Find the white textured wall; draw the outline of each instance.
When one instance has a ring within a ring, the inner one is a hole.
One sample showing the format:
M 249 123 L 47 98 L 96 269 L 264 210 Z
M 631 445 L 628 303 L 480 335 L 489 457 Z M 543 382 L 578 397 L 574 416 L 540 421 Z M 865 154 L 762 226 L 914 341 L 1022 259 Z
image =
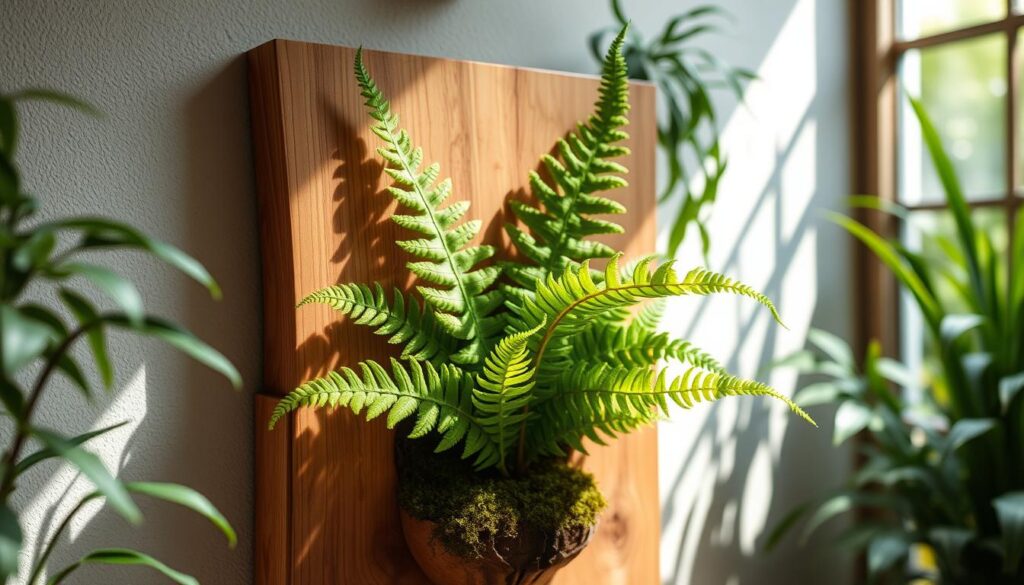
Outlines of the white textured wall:
M 81 96 L 109 114 L 104 121 L 91 120 L 47 106 L 26 107 L 20 158 L 28 187 L 45 200 L 47 216 L 84 213 L 117 216 L 181 246 L 203 260 L 223 285 L 226 301 L 216 305 L 184 277 L 130 255 L 116 263 L 139 281 L 150 308 L 184 323 L 230 355 L 247 379 L 245 394 L 233 394 L 221 379 L 158 345 L 116 336 L 111 345 L 119 371 L 116 393 L 85 406 L 64 387 L 49 396 L 42 414 L 46 423 L 69 434 L 130 418 L 134 422 L 97 444 L 108 464 L 129 479 L 176 480 L 196 486 L 220 506 L 240 531 L 240 546 L 232 553 L 202 521 L 166 507 L 146 506 L 147 524 L 134 531 L 107 510 L 93 510 L 74 526 L 56 565 L 96 546 L 134 545 L 215 584 L 249 583 L 252 488 L 251 396 L 260 375 L 259 266 L 243 52 L 269 39 L 280 37 L 573 71 L 594 71 L 583 45 L 586 34 L 610 21 L 602 0 L 331 0 L 111 1 L 1 0 L 0 5 L 0 91 L 47 85 Z M 733 165 L 715 221 L 714 266 L 737 274 L 777 296 L 793 330 L 782 333 L 749 307 L 725 301 L 681 309 L 696 338 L 724 357 L 739 349 L 734 365 L 751 374 L 758 361 L 798 345 L 810 319 L 841 328 L 845 323 L 847 256 L 834 233 L 820 232 L 811 205 L 834 204 L 846 190 L 845 47 L 842 6 L 827 0 L 730 0 L 738 32 L 714 44 L 725 58 L 757 69 L 765 79 L 751 90 L 749 111 L 723 100 Z M 821 431 L 814 434 L 762 402 L 746 401 L 687 415 L 663 427 L 662 480 L 665 502 L 664 569 L 668 583 L 787 583 L 825 561 L 816 555 L 758 558 L 755 541 L 766 515 L 774 520 L 795 494 L 805 493 L 831 468 Z M 21 499 L 30 544 L 59 517 L 70 498 L 88 489 L 69 469 L 50 469 L 25 479 Z M 626 3 L 641 27 L 651 28 L 680 7 L 639 0 Z M 89 572 L 76 582 L 157 582 L 150 574 Z

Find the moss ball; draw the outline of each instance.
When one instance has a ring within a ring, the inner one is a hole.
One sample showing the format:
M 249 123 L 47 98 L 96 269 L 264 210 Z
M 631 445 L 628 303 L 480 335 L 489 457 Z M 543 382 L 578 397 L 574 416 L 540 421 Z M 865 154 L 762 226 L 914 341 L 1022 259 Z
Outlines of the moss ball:
M 514 538 L 523 525 L 550 533 L 593 525 L 607 504 L 590 474 L 555 460 L 537 462 L 521 477 L 504 477 L 494 471 L 475 472 L 469 463 L 450 453 L 435 454 L 429 441 L 406 441 L 401 446 L 399 473 L 399 503 L 405 511 L 415 518 L 432 522 L 437 525 L 434 535 L 452 552 L 468 558 L 480 558 L 491 546 L 496 538 Z

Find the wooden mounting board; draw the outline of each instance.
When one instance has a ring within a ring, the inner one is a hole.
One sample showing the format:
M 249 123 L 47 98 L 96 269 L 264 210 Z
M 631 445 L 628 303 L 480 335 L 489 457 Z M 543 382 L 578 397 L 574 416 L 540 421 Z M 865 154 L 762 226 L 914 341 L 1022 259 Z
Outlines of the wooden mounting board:
M 295 310 L 296 301 L 308 292 L 337 282 L 380 282 L 405 288 L 411 283 L 404 254 L 392 244 L 401 233 L 388 217 L 395 204 L 384 190 L 387 183 L 353 74 L 354 49 L 276 40 L 249 51 L 253 139 L 258 186 L 264 285 L 264 386 L 268 395 L 257 396 L 255 581 L 262 585 L 427 584 L 406 549 L 398 520 L 391 436 L 381 419 L 368 424 L 346 412 L 299 411 L 273 432 L 265 431 L 274 398 L 332 368 L 368 358 L 382 359 L 392 354 L 384 340 L 317 305 Z M 468 62 L 366 51 L 366 64 L 428 161 L 437 161 L 454 183 L 453 199 L 470 199 L 470 217 L 483 220 L 482 240 L 506 246 L 503 229 L 506 197 L 526 197 L 527 174 L 561 137 L 589 114 L 599 86 L 596 78 Z M 659 511 L 656 431 L 649 429 L 594 450 L 585 465 L 594 472 L 609 503 L 597 537 L 584 554 L 556 577 L 555 585 L 652 585 L 658 582 Z M 654 250 L 655 92 L 650 84 L 631 85 L 631 156 L 622 161 L 631 169 L 630 187 L 614 194 L 630 211 L 617 218 L 628 234 L 606 240 L 633 257 Z

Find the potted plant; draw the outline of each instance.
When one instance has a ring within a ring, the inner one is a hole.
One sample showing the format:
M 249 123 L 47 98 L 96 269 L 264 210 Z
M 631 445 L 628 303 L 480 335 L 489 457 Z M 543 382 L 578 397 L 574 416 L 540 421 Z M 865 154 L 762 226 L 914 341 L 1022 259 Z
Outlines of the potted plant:
M 407 438 L 396 443 L 402 525 L 411 551 L 429 578 L 437 584 L 544 583 L 583 549 L 595 531 L 604 501 L 591 475 L 566 463 L 571 451 L 586 452 L 585 438 L 599 443 L 656 421 L 673 402 L 686 409 L 697 402 L 735 395 L 764 395 L 779 398 L 809 421 L 808 415 L 767 385 L 731 376 L 699 348 L 656 331 L 661 298 L 729 292 L 755 299 L 779 319 L 771 300 L 747 286 L 701 268 L 679 276 L 669 261 L 652 270 L 653 258 L 644 258 L 624 270 L 618 253 L 590 236 L 621 232 L 619 225 L 596 216 L 625 213 L 625 208 L 604 193 L 623 185 L 626 169 L 612 159 L 626 153 L 628 93 L 625 61 L 621 54 L 624 28 L 606 54 L 596 112 L 557 145 L 559 156 L 543 156 L 547 177 L 532 172 L 529 181 L 537 203 L 508 202 L 522 226 L 505 225 L 516 255 L 495 261 L 492 245 L 469 245 L 481 229 L 478 220 L 459 223 L 469 204 L 460 200 L 444 207 L 453 187 L 413 144 L 363 64 L 360 50 L 355 57 L 355 74 L 382 145 L 378 150 L 395 185 L 388 189 L 402 210 L 391 219 L 414 235 L 396 244 L 415 259 L 406 265 L 419 280 L 419 299 L 396 290 L 389 296 L 380 285 L 338 284 L 312 293 L 299 304 L 325 303 L 404 349 L 386 365 L 366 360 L 303 384 L 278 402 L 269 426 L 297 407 L 346 408 L 369 419 L 386 415 L 389 428 L 408 420 Z M 682 374 L 670 375 L 663 361 L 685 364 Z M 629 309 L 648 300 L 656 301 L 632 318 Z M 589 266 L 596 259 L 609 259 L 603 272 Z
M 806 517 L 802 533 L 805 540 L 835 516 L 853 511 L 859 515 L 839 540 L 848 547 L 866 553 L 869 577 L 877 582 L 905 583 L 911 580 L 948 585 L 1024 583 L 1024 417 L 1024 215 L 1018 215 L 1011 248 L 1000 252 L 987 228 L 970 211 L 953 168 L 933 125 L 918 100 L 911 101 L 944 190 L 952 234 L 922 232 L 923 248 L 919 252 L 887 240 L 856 220 L 837 215 L 833 219 L 878 255 L 924 318 L 928 346 L 922 370 L 914 372 L 884 356 L 879 343 L 871 343 L 860 366 L 845 342 L 825 332 L 813 332 L 810 339 L 820 352 L 803 351 L 785 360 L 805 372 L 824 377 L 798 392 L 795 401 L 804 406 L 835 405 L 835 444 L 860 436 L 858 447 L 864 463 L 845 485 L 790 513 L 767 540 L 770 547 Z M 880 199 L 859 197 L 853 203 L 908 218 L 906 210 Z
M 40 202 L 25 191 L 15 158 L 19 135 L 18 105 L 31 101 L 51 101 L 95 114 L 91 107 L 67 95 L 51 91 L 34 89 L 0 96 L 0 367 L 0 411 L 3 415 L 7 445 L 0 460 L 0 584 L 20 576 L 28 585 L 63 583 L 81 567 L 89 565 L 133 565 L 151 568 L 178 584 L 197 585 L 198 581 L 143 552 L 127 548 L 107 548 L 91 551 L 73 563 L 46 575 L 51 556 L 75 519 L 89 503 L 101 499 L 133 525 L 143 519 L 134 497 L 153 498 L 181 506 L 207 518 L 225 535 L 230 546 L 234 547 L 237 536 L 227 520 L 207 498 L 184 485 L 160 482 L 122 482 L 111 474 L 98 457 L 87 449 L 89 442 L 121 427 L 129 421 L 71 436 L 45 427 L 36 419 L 42 396 L 64 390 L 54 384 L 56 374 L 61 376 L 87 400 L 94 396 L 94 387 L 73 350 L 84 341 L 92 352 L 92 360 L 105 388 L 112 388 L 115 371 L 105 344 L 109 330 L 121 330 L 161 340 L 224 375 L 238 388 L 241 382 L 238 372 L 224 356 L 176 324 L 146 313 L 140 293 L 132 282 L 108 267 L 92 262 L 99 253 L 113 250 L 134 251 L 162 260 L 205 286 L 216 299 L 221 295 L 217 283 L 199 262 L 176 248 L 117 221 L 95 217 L 72 217 L 40 222 L 35 216 Z M 96 489 L 77 502 L 31 556 L 24 550 L 22 526 L 12 501 L 21 477 L 38 466 L 60 461 L 75 467 Z M 115 309 L 101 309 L 79 285 L 85 281 L 111 299 Z

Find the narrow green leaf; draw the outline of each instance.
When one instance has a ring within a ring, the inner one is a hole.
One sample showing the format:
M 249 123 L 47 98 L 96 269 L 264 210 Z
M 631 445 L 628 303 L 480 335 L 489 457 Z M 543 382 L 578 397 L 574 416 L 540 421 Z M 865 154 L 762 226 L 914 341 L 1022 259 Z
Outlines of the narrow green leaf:
M 88 327 L 85 334 L 103 383 L 106 388 L 112 387 L 114 379 L 114 371 L 107 352 L 106 343 L 106 336 L 102 324 L 98 324 L 100 317 L 89 301 L 77 293 L 69 289 L 61 288 L 59 292 L 59 296 L 79 322 L 81 327 Z
M 16 464 L 15 469 L 15 474 L 19 475 L 35 465 L 49 459 L 59 456 L 58 452 L 52 448 L 44 447 L 44 448 L 26 457 Z M 78 446 L 83 444 L 94 438 L 101 436 L 126 425 L 129 421 L 122 421 L 122 422 L 66 439 L 66 443 L 71 446 Z
M 188 575 L 175 570 L 155 558 L 140 552 L 129 549 L 100 549 L 90 553 L 75 563 L 63 569 L 47 582 L 51 585 L 56 585 L 63 582 L 67 577 L 81 566 L 88 564 L 123 565 L 133 565 L 147 567 L 159 572 L 179 585 L 199 585 L 199 581 Z
M 942 456 L 947 457 L 955 451 L 970 441 L 987 433 L 997 427 L 998 423 L 997 419 L 977 419 L 965 418 L 955 422 L 946 438 L 945 442 L 942 446 Z
M 1005 377 L 999 381 L 999 394 L 1003 412 L 1005 413 L 1013 400 L 1020 392 L 1024 387 L 1024 371 Z
M 19 559 L 23 536 L 18 517 L 5 502 L 0 508 L 0 582 L 5 582 L 9 578 L 16 575 L 18 571 Z
M 145 495 L 183 506 L 197 513 L 211 521 L 226 537 L 230 547 L 234 548 L 237 542 L 236 533 L 228 521 L 218 509 L 203 495 L 189 487 L 173 483 L 133 482 L 125 485 L 128 491 Z
M 201 363 L 226 377 L 236 389 L 241 388 L 242 382 L 240 374 L 231 362 L 219 352 L 195 336 L 187 330 L 175 324 L 153 317 L 145 317 L 140 324 L 136 325 L 126 318 L 116 317 L 110 317 L 109 322 L 113 325 L 123 327 L 144 335 L 156 338 L 172 346 Z
M 907 557 L 910 544 L 904 534 L 896 532 L 890 532 L 874 537 L 868 546 L 867 555 L 869 574 L 873 577 L 891 568 Z
M 1019 566 L 1022 554 L 1024 554 L 1024 492 L 1018 491 L 1004 494 L 994 499 L 993 504 L 1001 528 L 1004 553 L 1004 572 L 1014 574 Z
M 99 458 L 76 445 L 69 440 L 45 429 L 36 428 L 31 430 L 32 436 L 40 441 L 44 446 L 69 462 L 81 471 L 107 499 L 111 506 L 130 522 L 137 525 L 142 519 L 141 513 L 132 500 L 123 484 L 111 475 Z
M 42 88 L 30 88 L 18 92 L 11 96 L 15 101 L 44 101 L 54 103 L 78 110 L 89 115 L 102 118 L 103 114 L 93 106 L 84 101 L 69 94 L 50 89 Z
M 985 319 L 981 315 L 971 314 L 947 314 L 942 319 L 940 323 L 940 338 L 944 345 L 950 345 L 956 341 L 967 332 L 979 327 L 985 323 Z

